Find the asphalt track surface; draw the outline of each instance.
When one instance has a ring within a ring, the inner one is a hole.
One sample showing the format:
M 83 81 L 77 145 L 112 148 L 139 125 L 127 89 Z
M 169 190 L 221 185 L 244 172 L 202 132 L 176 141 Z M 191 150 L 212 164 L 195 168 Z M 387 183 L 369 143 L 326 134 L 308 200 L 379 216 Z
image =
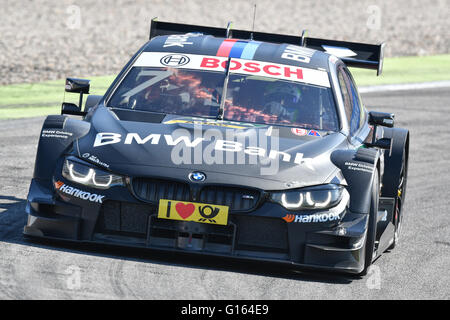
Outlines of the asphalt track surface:
M 74 246 L 62 243 L 30 242 L 23 238 L 22 230 L 26 220 L 25 201 L 33 169 L 37 142 L 43 118 L 0 121 L 0 299 L 280 299 L 450 299 L 450 211 L 450 89 L 434 89 L 363 94 L 363 98 L 369 110 L 396 112 L 397 126 L 409 128 L 411 135 L 410 159 L 404 223 L 400 245 L 377 260 L 367 276 L 362 278 L 320 273 L 299 273 L 280 266 L 237 262 L 224 259 L 199 258 L 188 255 L 161 254 L 151 251 L 131 250 L 94 246 Z

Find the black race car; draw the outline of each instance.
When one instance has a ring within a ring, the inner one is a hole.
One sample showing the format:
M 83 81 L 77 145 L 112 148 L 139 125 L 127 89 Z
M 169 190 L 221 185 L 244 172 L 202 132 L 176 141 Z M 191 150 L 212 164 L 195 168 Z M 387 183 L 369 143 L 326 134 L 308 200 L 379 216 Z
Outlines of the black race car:
M 409 130 L 394 128 L 394 114 L 366 111 L 348 66 L 382 70 L 383 46 L 294 36 L 171 23 L 152 20 L 150 39 L 129 61 L 103 96 L 89 95 L 82 109 L 83 95 L 89 93 L 89 80 L 67 78 L 65 91 L 80 94 L 80 104 L 63 103 L 61 115 L 49 115 L 43 124 L 26 209 L 28 220 L 24 230 L 25 236 L 122 245 L 284 263 L 299 268 L 306 267 L 364 274 L 375 258 L 397 244 L 403 213 L 408 163 Z

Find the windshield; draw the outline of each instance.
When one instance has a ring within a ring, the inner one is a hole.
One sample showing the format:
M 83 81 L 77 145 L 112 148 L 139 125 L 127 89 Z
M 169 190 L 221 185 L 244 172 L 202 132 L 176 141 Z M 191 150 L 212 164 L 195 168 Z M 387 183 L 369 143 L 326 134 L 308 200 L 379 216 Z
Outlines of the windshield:
M 334 131 L 338 131 L 338 123 L 332 95 L 330 88 L 320 87 L 308 84 L 274 79 L 258 76 L 231 74 L 228 82 L 227 99 L 225 100 L 224 119 L 229 120 L 259 123 L 292 126 Z
M 219 107 L 222 89 L 225 75 L 219 72 L 199 71 L 171 68 L 137 67 L 133 67 L 114 94 L 108 104 L 109 107 L 122 108 L 147 111 L 190 116 L 216 117 L 219 111 Z
M 223 120 L 301 127 L 332 131 L 338 131 L 338 121 L 332 93 L 330 87 L 325 87 L 261 76 L 232 73 L 229 76 L 226 98 L 224 102 Z M 219 116 L 225 77 L 225 72 L 185 69 L 169 67 L 138 67 L 134 66 L 130 71 L 114 93 L 107 107 L 121 108 L 187 116 L 193 116 L 215 118 Z

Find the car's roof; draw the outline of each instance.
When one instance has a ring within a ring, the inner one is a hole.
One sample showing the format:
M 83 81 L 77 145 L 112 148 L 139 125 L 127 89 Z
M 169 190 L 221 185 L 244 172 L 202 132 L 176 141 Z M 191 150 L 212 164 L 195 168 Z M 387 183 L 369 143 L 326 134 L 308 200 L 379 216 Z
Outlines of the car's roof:
M 319 69 L 329 71 L 329 66 L 328 62 L 330 55 L 327 53 L 305 47 L 282 43 L 281 44 L 248 40 L 215 37 L 210 35 L 196 34 L 183 34 L 159 36 L 153 38 L 147 43 L 143 49 L 144 52 L 164 52 L 181 53 L 214 56 L 228 56 L 234 58 L 270 62 L 281 64 L 300 66 L 306 68 Z

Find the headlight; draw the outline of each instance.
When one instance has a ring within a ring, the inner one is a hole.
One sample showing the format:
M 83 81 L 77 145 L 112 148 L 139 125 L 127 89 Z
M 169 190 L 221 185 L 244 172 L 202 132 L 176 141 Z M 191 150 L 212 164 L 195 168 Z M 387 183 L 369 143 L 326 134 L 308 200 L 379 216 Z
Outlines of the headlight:
M 279 204 L 289 210 L 303 210 L 326 209 L 336 206 L 341 200 L 345 191 L 345 188 L 330 183 L 329 185 L 325 185 L 308 188 L 299 189 L 282 192 L 272 192 L 270 197 L 271 201 Z
M 123 177 L 109 173 L 99 169 L 91 167 L 82 163 L 66 159 L 63 166 L 62 175 L 65 178 L 70 181 L 90 187 L 100 189 L 107 189 L 113 186 L 124 186 Z

